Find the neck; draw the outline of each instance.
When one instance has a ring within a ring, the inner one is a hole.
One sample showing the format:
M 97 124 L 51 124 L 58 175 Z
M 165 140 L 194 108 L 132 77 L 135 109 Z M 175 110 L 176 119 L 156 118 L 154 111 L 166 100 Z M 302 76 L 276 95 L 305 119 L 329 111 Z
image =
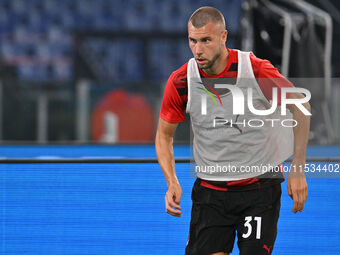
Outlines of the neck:
M 212 67 L 208 69 L 202 70 L 203 72 L 209 75 L 216 75 L 220 73 L 226 68 L 228 61 L 229 57 L 229 53 L 227 49 L 227 48 L 224 47 L 219 58 L 217 59 Z

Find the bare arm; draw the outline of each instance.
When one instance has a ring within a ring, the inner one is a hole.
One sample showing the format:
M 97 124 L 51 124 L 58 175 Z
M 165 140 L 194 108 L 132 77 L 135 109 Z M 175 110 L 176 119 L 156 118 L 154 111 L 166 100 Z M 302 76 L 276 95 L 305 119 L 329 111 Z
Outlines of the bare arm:
M 306 178 L 304 172 L 306 157 L 306 153 L 308 141 L 310 125 L 310 116 L 305 115 L 294 105 L 286 105 L 293 114 L 293 118 L 298 122 L 297 126 L 293 128 L 294 136 L 294 151 L 291 169 L 288 179 L 287 184 L 288 189 L 288 193 L 293 200 L 293 207 L 292 212 L 297 213 L 298 211 L 302 212 L 305 203 L 307 199 L 308 189 Z M 303 98 L 304 96 L 298 93 L 291 93 L 287 98 Z M 304 107 L 311 113 L 311 108 L 309 102 L 303 104 Z
M 165 197 L 166 212 L 174 216 L 181 216 L 181 207 L 179 206 L 181 198 L 182 192 L 181 188 L 176 175 L 175 166 L 174 154 L 173 149 L 173 136 L 176 129 L 179 123 L 170 123 L 160 118 L 158 124 L 158 129 L 157 129 L 155 145 L 158 161 L 164 175 L 167 184 L 168 190 Z

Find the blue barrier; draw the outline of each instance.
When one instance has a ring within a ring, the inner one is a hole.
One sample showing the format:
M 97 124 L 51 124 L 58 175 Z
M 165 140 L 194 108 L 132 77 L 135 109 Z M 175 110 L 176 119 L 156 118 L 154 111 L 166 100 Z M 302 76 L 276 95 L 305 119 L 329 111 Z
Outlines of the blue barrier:
M 156 158 L 156 155 L 154 145 L 0 145 L 0 158 Z M 309 146 L 307 150 L 307 157 L 313 157 L 340 158 L 340 146 Z M 190 158 L 190 147 L 186 145 L 178 145 L 174 147 L 175 158 Z
M 194 179 L 190 178 L 189 164 L 183 163 L 177 164 L 177 172 L 183 191 L 181 205 L 183 210 L 181 218 L 175 218 L 165 213 L 164 204 L 164 197 L 166 190 L 166 184 L 158 164 L 83 164 L 0 164 L 1 204 L 1 221 L 0 230 L 1 238 L 0 253 L 6 255 L 83 255 L 142 254 L 149 255 L 170 254 L 183 254 L 188 235 L 191 204 L 190 194 Z M 278 226 L 279 230 L 273 254 L 340 254 L 340 218 L 340 179 L 309 179 L 309 197 L 303 213 L 295 214 L 291 212 L 292 202 L 287 193 L 286 182 L 283 183 L 282 207 Z M 237 244 L 232 254 L 238 254 Z

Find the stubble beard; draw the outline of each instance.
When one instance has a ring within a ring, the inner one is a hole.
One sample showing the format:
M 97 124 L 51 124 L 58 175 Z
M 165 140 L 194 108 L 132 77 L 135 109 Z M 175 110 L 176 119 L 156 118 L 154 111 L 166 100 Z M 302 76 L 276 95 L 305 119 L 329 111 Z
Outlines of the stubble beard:
M 219 50 L 212 59 L 205 64 L 203 65 L 199 65 L 200 69 L 204 70 L 208 70 L 212 68 L 216 61 L 221 55 L 221 48 L 219 48 Z

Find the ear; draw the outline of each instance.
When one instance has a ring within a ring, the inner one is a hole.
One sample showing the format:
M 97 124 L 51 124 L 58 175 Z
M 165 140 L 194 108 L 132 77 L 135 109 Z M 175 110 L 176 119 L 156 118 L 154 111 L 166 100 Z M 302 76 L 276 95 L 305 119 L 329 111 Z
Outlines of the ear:
M 226 43 L 228 31 L 226 30 L 222 30 L 221 32 L 221 36 L 222 44 L 224 44 L 225 46 Z

